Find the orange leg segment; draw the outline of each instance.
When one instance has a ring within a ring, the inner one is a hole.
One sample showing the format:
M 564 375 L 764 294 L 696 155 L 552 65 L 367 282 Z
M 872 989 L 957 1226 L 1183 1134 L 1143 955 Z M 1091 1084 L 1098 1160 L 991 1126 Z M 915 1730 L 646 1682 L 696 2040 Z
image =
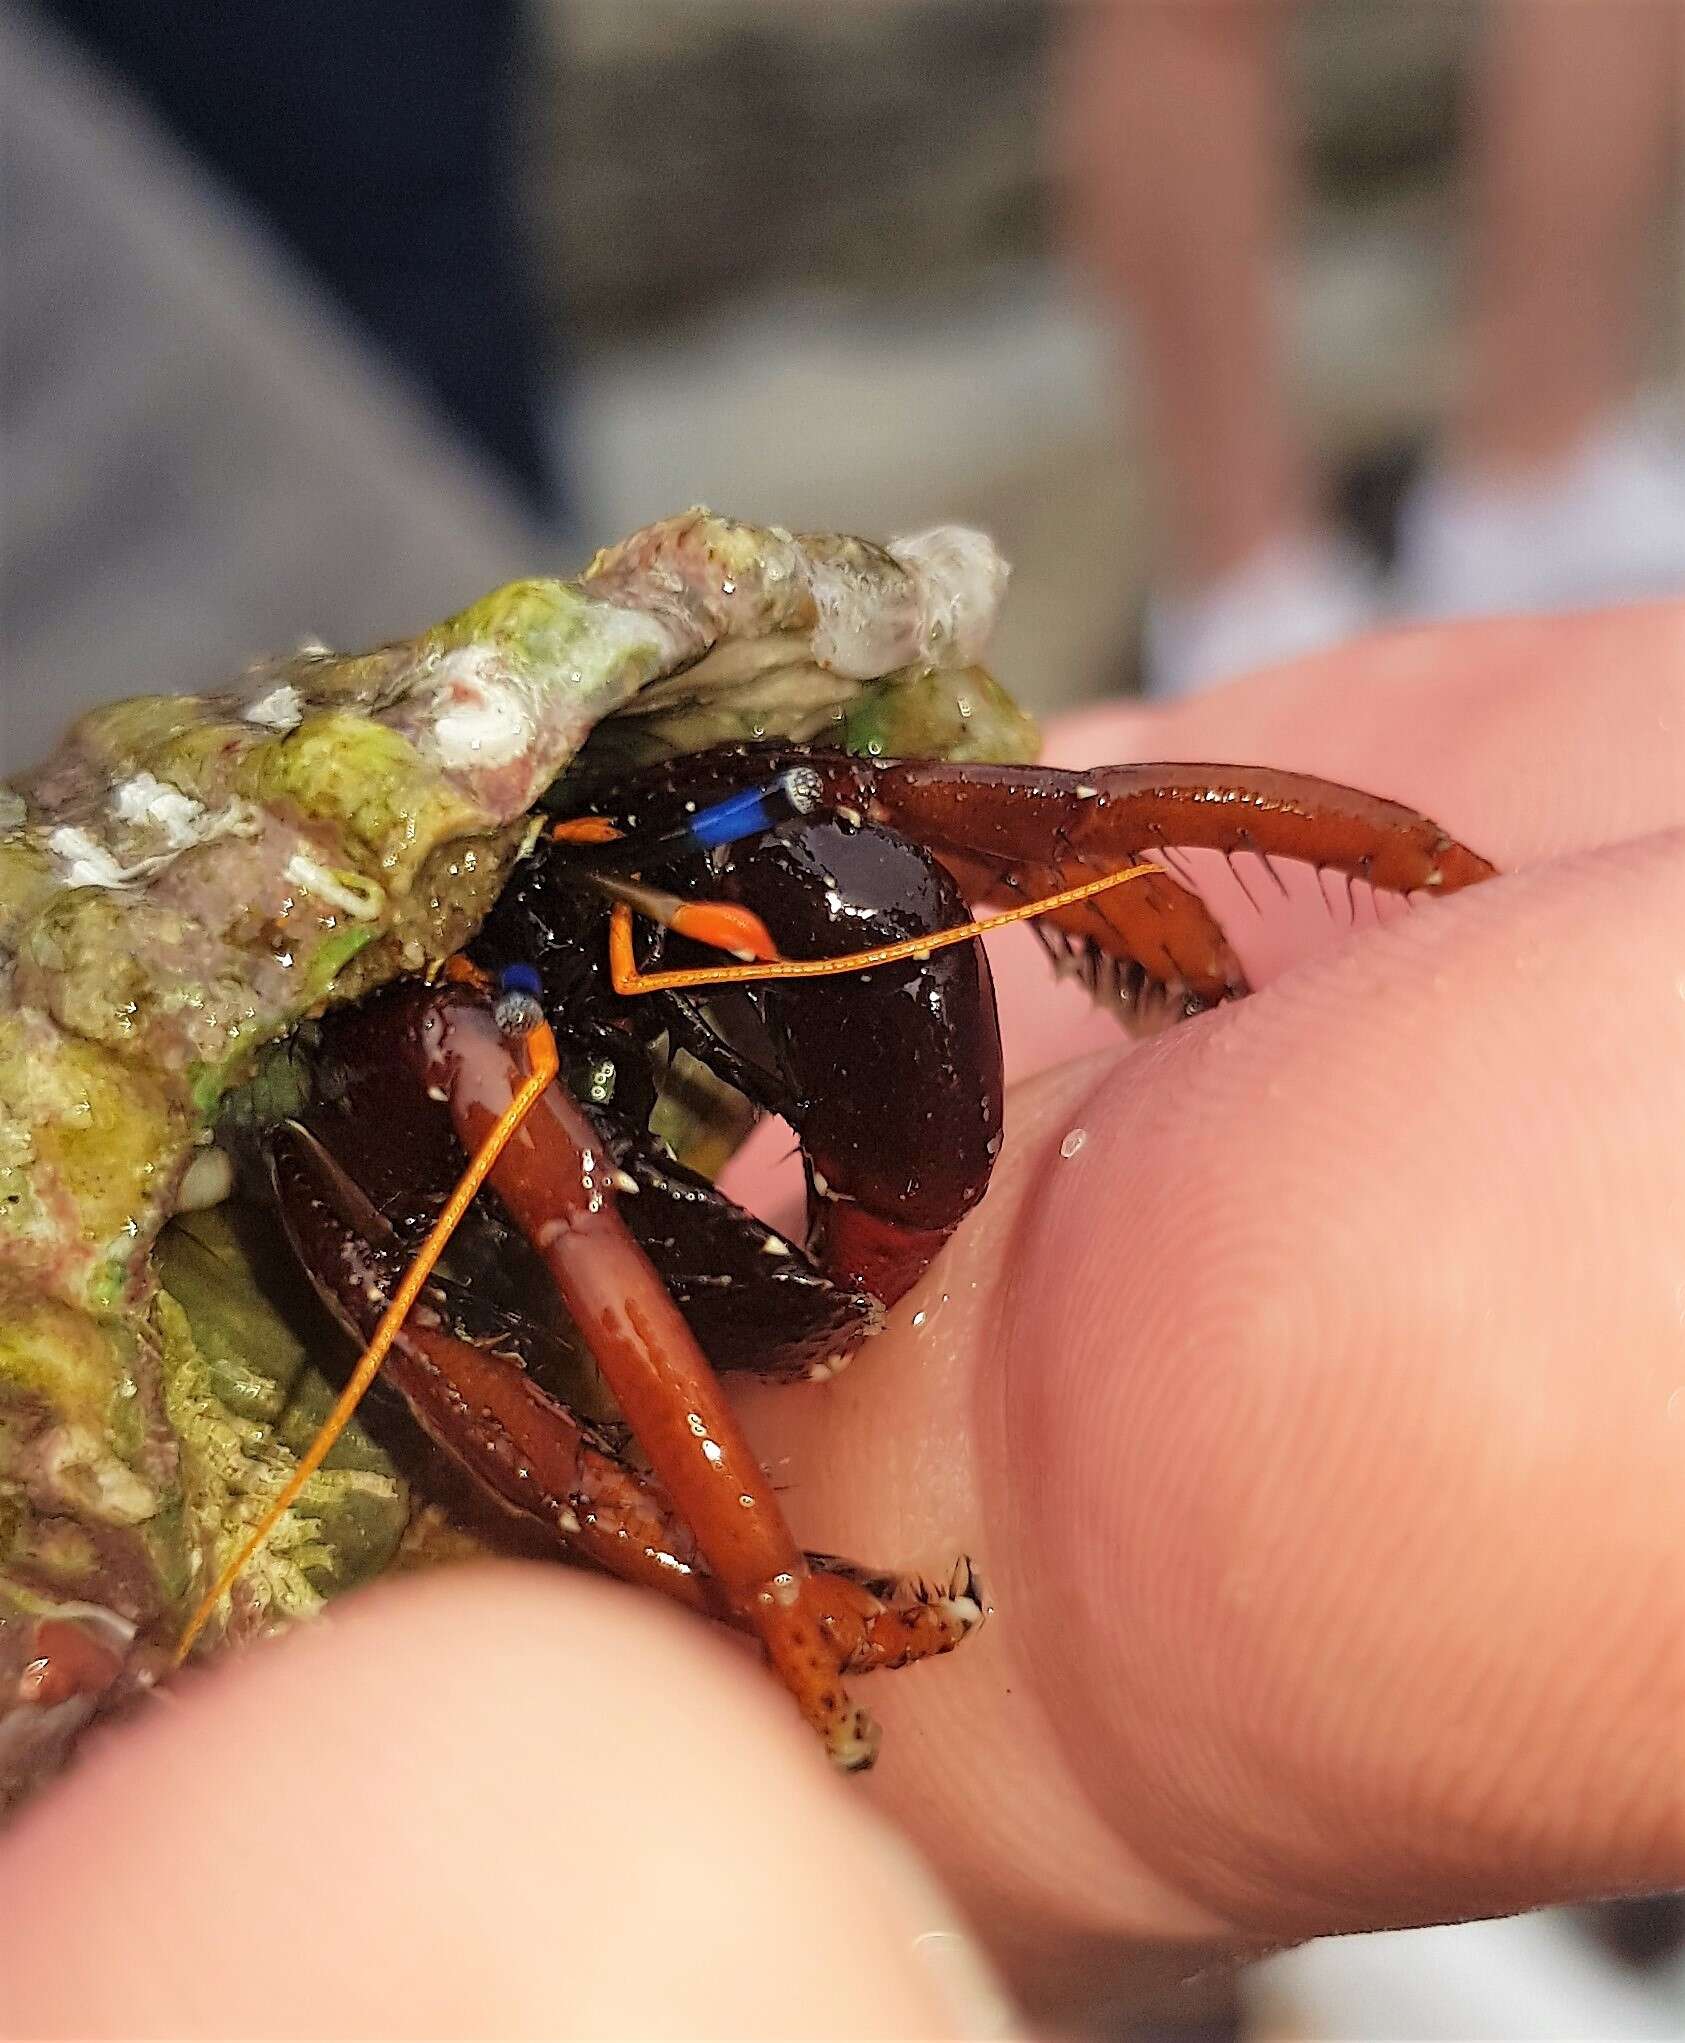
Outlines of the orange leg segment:
M 544 1529 L 560 1546 L 632 1585 L 652 1589 L 712 1619 L 748 1625 L 704 1560 L 692 1529 L 649 1478 L 624 1465 L 611 1441 L 574 1415 L 491 1336 L 471 1339 L 453 1329 L 449 1299 L 432 1285 L 422 1291 L 386 1356 L 384 1372 L 426 1433 L 511 1514 Z M 278 1202 L 295 1249 L 330 1308 L 359 1340 L 371 1338 L 404 1269 L 404 1253 L 394 1240 L 381 1240 L 361 1194 L 314 1135 L 292 1125 L 271 1138 L 270 1159 Z M 812 1593 L 839 1663 L 861 1672 L 948 1650 L 981 1618 L 981 1599 L 966 1563 L 946 1590 L 877 1576 L 833 1559 L 809 1559 L 826 1578 Z
M 875 1726 L 849 1699 L 839 1674 L 843 1653 L 827 1628 L 836 1603 L 812 1575 L 718 1381 L 657 1274 L 617 1216 L 614 1171 L 584 1116 L 558 1086 L 549 1089 L 492 1168 L 491 1179 L 504 1205 L 538 1251 L 673 1507 L 689 1526 L 734 1615 L 753 1629 L 772 1663 L 840 1764 L 869 1765 L 877 1747 Z M 423 1030 L 424 1082 L 447 1093 L 460 1141 L 472 1152 L 507 1108 L 520 1071 L 489 1010 L 477 999 L 445 995 L 433 1006 Z

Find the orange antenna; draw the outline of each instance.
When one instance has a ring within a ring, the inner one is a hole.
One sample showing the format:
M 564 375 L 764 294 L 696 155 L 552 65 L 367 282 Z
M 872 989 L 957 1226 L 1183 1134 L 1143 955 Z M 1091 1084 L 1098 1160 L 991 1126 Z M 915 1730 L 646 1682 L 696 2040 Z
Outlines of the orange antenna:
M 976 940 L 997 929 L 1079 903 L 1127 882 L 1158 873 L 1162 869 L 1152 863 L 1140 863 L 1002 912 L 948 929 L 903 939 L 887 945 L 826 958 L 804 960 L 778 959 L 765 962 L 643 973 L 636 967 L 631 906 L 618 901 L 611 912 L 610 935 L 611 980 L 617 993 L 624 996 L 668 990 L 836 976 L 907 960 L 920 960 L 934 950 Z
M 761 919 L 737 904 L 720 901 L 687 902 L 599 875 L 589 876 L 615 899 L 610 926 L 611 981 L 617 993 L 626 996 L 660 991 L 836 976 L 925 956 L 933 950 L 979 939 L 996 929 L 1072 906 L 1125 883 L 1160 872 L 1158 865 L 1142 862 L 979 920 L 882 946 L 822 959 L 798 960 L 783 958 Z M 644 973 L 637 969 L 633 944 L 633 908 L 676 933 L 723 950 L 752 955 L 754 962 Z M 622 834 L 604 818 L 586 816 L 555 823 L 550 833 L 557 842 L 597 845 L 616 841 Z
M 474 1155 L 387 1306 L 332 1411 L 279 1493 L 194 1611 L 175 1649 L 173 1665 L 182 1664 L 216 1609 L 333 1447 L 374 1379 L 410 1311 L 485 1178 L 555 1076 L 558 1068 L 557 1048 L 549 1024 L 541 1016 L 525 1024 L 522 1035 L 529 1073 Z M 451 978 L 474 981 L 483 975 L 457 967 L 454 959 L 446 970 Z

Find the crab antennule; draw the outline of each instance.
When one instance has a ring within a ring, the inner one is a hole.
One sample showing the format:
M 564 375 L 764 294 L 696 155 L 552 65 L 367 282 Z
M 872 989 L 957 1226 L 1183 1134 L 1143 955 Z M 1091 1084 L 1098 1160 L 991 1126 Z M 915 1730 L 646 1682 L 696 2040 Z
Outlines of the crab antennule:
M 777 961 L 782 956 L 763 920 L 748 907 L 728 901 L 689 901 L 593 865 L 585 875 L 597 890 L 679 935 L 746 960 Z M 550 832 L 554 841 L 595 845 L 625 840 L 605 818 L 585 817 L 557 823 Z M 769 806 L 767 789 L 717 805 L 696 822 L 735 806 L 742 815 L 744 801 L 752 802 L 763 816 Z M 792 784 L 816 794 L 816 777 L 792 768 L 779 777 L 779 785 Z M 727 842 L 768 825 L 762 820 L 731 838 L 714 837 L 713 842 Z
M 550 1027 L 535 1006 L 528 1014 L 522 1040 L 527 1072 L 515 1094 L 475 1148 L 470 1163 L 398 1287 L 327 1420 L 262 1518 L 194 1611 L 175 1648 L 174 1664 L 182 1664 L 216 1609 L 331 1450 L 378 1373 L 383 1360 L 475 1196 L 502 1153 L 558 1073 L 558 1052 Z
M 1143 862 L 1002 912 L 946 930 L 919 935 L 886 945 L 827 958 L 796 960 L 773 956 L 768 960 L 735 966 L 705 967 L 643 974 L 637 969 L 632 942 L 631 908 L 617 901 L 610 924 L 611 979 L 616 991 L 624 996 L 699 987 L 836 976 L 927 956 L 933 950 L 979 939 L 998 928 L 1063 909 L 1133 880 L 1160 873 L 1158 865 Z
M 610 873 L 591 873 L 590 884 L 606 896 L 680 936 L 746 960 L 779 961 L 782 955 L 762 918 L 747 906 L 726 900 L 689 900 Z

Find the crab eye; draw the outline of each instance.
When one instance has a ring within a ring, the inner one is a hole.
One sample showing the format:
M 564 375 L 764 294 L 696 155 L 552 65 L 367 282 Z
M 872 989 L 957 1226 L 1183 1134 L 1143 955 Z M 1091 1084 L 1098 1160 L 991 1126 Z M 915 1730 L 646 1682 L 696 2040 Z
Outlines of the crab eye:
M 499 1028 L 506 1036 L 521 1036 L 544 1019 L 541 1001 L 542 981 L 537 969 L 526 961 L 516 961 L 502 968 L 498 978 L 499 989 L 493 1012 Z

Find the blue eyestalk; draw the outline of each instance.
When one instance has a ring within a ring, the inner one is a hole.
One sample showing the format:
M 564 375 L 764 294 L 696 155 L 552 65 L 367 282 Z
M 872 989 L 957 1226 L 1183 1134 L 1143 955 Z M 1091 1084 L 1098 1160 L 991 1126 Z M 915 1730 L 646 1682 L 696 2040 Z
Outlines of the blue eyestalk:
M 823 790 L 818 773 L 811 767 L 793 767 L 780 774 L 770 783 L 734 794 L 696 813 L 687 827 L 687 834 L 699 848 L 708 849 L 730 845 L 772 827 L 794 815 L 807 814 L 818 805 Z
M 809 764 L 787 768 L 765 784 L 736 792 L 695 812 L 680 826 L 649 834 L 633 833 L 602 844 L 565 847 L 569 858 L 597 874 L 638 872 L 705 851 L 729 846 L 772 829 L 791 818 L 809 815 L 824 801 L 824 782 L 820 771 Z

